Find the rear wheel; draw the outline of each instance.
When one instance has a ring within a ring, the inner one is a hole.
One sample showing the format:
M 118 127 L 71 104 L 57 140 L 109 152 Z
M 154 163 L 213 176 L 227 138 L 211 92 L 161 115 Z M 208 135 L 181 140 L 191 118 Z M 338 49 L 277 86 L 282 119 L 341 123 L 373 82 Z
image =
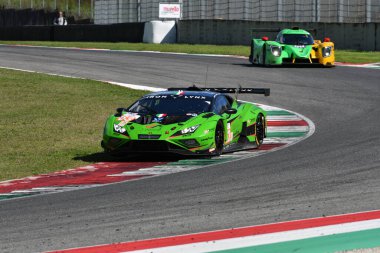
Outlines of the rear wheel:
M 265 119 L 263 115 L 261 114 L 259 114 L 256 120 L 255 130 L 256 134 L 256 146 L 259 147 L 262 145 L 265 135 Z
M 216 127 L 215 134 L 215 154 L 219 156 L 220 155 L 221 155 L 223 151 L 224 141 L 224 137 L 223 124 L 220 122 L 219 121 Z

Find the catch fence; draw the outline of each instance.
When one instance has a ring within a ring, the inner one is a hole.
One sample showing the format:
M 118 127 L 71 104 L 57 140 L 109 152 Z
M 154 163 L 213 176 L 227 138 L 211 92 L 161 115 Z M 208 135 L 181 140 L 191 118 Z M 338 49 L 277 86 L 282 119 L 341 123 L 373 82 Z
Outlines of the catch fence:
M 17 10 L 24 9 L 41 10 L 45 10 L 48 12 L 53 12 L 56 10 L 63 11 L 67 16 L 71 16 L 76 18 L 74 19 L 93 19 L 94 15 L 94 8 L 95 0 L 0 0 L 0 8 L 5 9 L 13 9 Z
M 169 3 L 182 3 L 182 20 L 211 19 L 236 20 L 261 21 L 311 22 L 352 23 L 359 23 L 380 22 L 380 0 L 160 0 L 95 0 L 94 11 L 95 22 L 100 24 L 130 22 L 142 22 L 160 19 L 158 18 L 158 7 L 160 2 Z

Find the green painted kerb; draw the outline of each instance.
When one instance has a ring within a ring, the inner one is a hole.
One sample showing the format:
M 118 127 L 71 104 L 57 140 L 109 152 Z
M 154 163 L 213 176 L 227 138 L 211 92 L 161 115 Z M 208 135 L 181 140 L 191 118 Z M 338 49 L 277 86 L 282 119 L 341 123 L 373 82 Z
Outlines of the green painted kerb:
M 287 116 L 294 115 L 296 114 L 286 111 L 282 110 L 278 110 L 276 111 L 267 111 L 267 115 L 270 116 Z
M 297 137 L 301 137 L 307 134 L 309 132 L 268 132 L 267 135 L 267 137 L 273 137 L 286 138 Z
M 367 230 L 356 232 L 339 234 L 312 238 L 308 239 L 298 240 L 272 244 L 227 250 L 219 251 L 214 251 L 211 253 L 283 253 L 332 253 L 349 250 L 374 248 L 380 246 L 380 229 L 375 229 L 371 230 Z
M 8 194 L 10 195 L 0 195 L 0 200 L 10 199 L 18 197 L 30 196 L 34 194 L 16 194 L 18 195 L 12 194 Z

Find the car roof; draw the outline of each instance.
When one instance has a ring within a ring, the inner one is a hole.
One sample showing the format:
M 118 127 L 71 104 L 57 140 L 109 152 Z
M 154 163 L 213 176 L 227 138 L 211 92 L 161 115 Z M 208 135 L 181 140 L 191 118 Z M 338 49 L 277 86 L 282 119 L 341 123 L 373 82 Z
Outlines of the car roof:
M 280 33 L 285 34 L 306 34 L 310 35 L 311 34 L 307 31 L 302 29 L 285 29 L 281 31 L 280 32 Z

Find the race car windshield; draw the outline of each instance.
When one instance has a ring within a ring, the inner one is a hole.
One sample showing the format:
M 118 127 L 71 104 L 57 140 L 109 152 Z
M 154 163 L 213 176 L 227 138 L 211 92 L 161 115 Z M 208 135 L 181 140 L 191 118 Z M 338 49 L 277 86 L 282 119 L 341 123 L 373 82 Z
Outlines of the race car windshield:
M 129 107 L 127 111 L 142 114 L 157 114 L 180 115 L 185 115 L 190 113 L 194 114 L 198 114 L 210 111 L 211 98 L 199 95 L 200 96 L 174 95 L 156 95 L 154 96 L 147 96 L 139 100 Z
M 280 42 L 284 44 L 291 45 L 310 45 L 314 44 L 314 41 L 311 35 L 307 34 L 284 34 L 282 37 Z

